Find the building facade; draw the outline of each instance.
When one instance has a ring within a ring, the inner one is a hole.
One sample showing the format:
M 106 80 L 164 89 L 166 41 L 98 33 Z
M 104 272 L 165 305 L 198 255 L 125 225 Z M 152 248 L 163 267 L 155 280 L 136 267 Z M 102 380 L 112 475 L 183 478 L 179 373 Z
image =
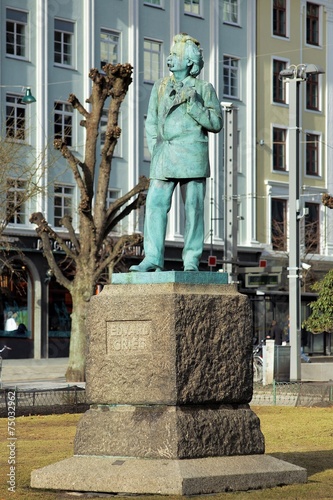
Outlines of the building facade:
M 68 293 L 56 284 L 50 275 L 34 228 L 29 222 L 29 214 L 41 210 L 50 224 L 66 237 L 65 229 L 60 226 L 61 216 L 70 212 L 75 223 L 78 194 L 74 180 L 63 159 L 54 152 L 52 146 L 54 137 L 63 137 L 79 158 L 83 158 L 85 138 L 84 129 L 79 124 L 79 118 L 66 99 L 73 92 L 83 103 L 90 94 L 89 70 L 94 67 L 101 69 L 106 62 L 130 62 L 133 67 L 133 81 L 121 110 L 120 125 L 122 132 L 113 162 L 109 194 L 110 201 L 125 193 L 135 185 L 140 175 L 149 176 L 149 155 L 144 133 L 144 123 L 152 85 L 158 78 L 168 75 L 166 61 L 174 34 L 186 32 L 199 39 L 204 52 L 205 65 L 201 77 L 213 84 L 221 101 L 237 106 L 238 164 L 237 170 L 239 199 L 238 204 L 239 219 L 238 240 L 241 257 L 245 262 L 257 260 L 259 247 L 254 244 L 252 223 L 255 219 L 255 206 L 245 193 L 255 191 L 254 177 L 251 173 L 255 151 L 247 137 L 254 137 L 254 129 L 255 57 L 255 1 L 213 0 L 209 2 L 198 0 L 114 0 L 110 1 L 92 0 L 1 0 L 0 18 L 2 30 L 0 77 L 2 110 L 1 127 L 3 140 L 17 142 L 35 158 L 36 176 L 41 189 L 38 195 L 26 201 L 19 217 L 16 213 L 3 233 L 3 240 L 15 242 L 21 253 L 10 252 L 14 265 L 2 279 L 1 339 L 13 347 L 11 357 L 31 357 L 66 356 L 68 351 L 71 303 Z M 205 212 L 206 236 L 202 268 L 208 270 L 207 259 L 213 248 L 217 256 L 218 269 L 223 266 L 224 224 L 224 137 L 222 133 L 210 138 L 211 177 L 208 182 Z M 181 269 L 184 216 L 179 192 L 176 192 L 169 218 L 166 246 L 166 267 Z M 133 214 L 117 228 L 119 232 L 143 231 L 143 215 Z M 6 319 L 13 314 L 27 329 L 24 334 L 5 330 Z M 27 106 L 21 101 L 28 86 L 36 100 Z M 18 196 L 25 183 L 12 185 L 13 196 Z M 54 250 L 62 258 L 56 243 Z M 100 136 L 103 142 L 103 119 Z
M 273 0 L 269 2 L 258 0 L 257 5 L 257 164 L 257 210 L 256 215 L 257 239 L 265 248 L 262 256 L 268 267 L 275 266 L 279 271 L 279 285 L 270 287 L 261 286 L 258 294 L 254 297 L 258 331 L 264 321 L 267 329 L 272 319 L 276 319 L 282 325 L 288 325 L 289 296 L 288 275 L 289 253 L 294 242 L 288 226 L 291 222 L 290 201 L 294 193 L 290 193 L 290 180 L 297 167 L 289 153 L 293 149 L 290 110 L 291 101 L 299 97 L 299 173 L 300 255 L 304 268 L 301 273 L 302 298 L 301 315 L 304 320 L 309 313 L 308 303 L 316 297 L 311 292 L 311 282 L 321 278 L 332 267 L 332 212 L 322 204 L 322 195 L 332 190 L 332 117 L 330 110 L 332 99 L 332 72 L 329 49 L 332 38 L 333 3 L 328 1 L 311 1 Z M 288 68 L 297 71 L 312 64 L 323 69 L 325 74 L 313 74 L 299 84 L 299 89 L 296 96 L 287 78 L 281 78 L 280 72 Z M 309 349 L 318 352 L 331 349 L 330 345 L 325 347 L 325 334 L 311 337 Z
M 225 110 L 226 123 L 230 104 L 237 111 L 234 159 L 236 190 L 232 206 L 237 212 L 234 223 L 237 234 L 234 251 L 233 271 L 239 276 L 240 290 L 252 298 L 255 324 L 261 325 L 258 337 L 263 336 L 271 318 L 285 316 L 287 300 L 286 256 L 288 251 L 288 165 L 286 161 L 288 146 L 288 91 L 277 77 L 278 71 L 290 64 L 314 62 L 324 67 L 326 72 L 317 82 L 312 81 L 307 93 L 302 89 L 304 141 L 302 145 L 305 169 L 302 190 L 314 228 L 320 227 L 320 240 L 311 258 L 323 272 L 329 265 L 333 239 L 330 212 L 320 204 L 320 193 L 333 191 L 329 169 L 332 162 L 329 140 L 331 132 L 329 86 L 326 82 L 333 81 L 328 62 L 328 47 L 332 38 L 332 13 L 329 1 L 278 0 L 0 0 L 1 42 L 0 48 L 1 140 L 20 145 L 34 161 L 35 175 L 40 189 L 36 196 L 26 201 L 19 213 L 14 214 L 2 237 L 3 243 L 15 244 L 20 251 L 9 251 L 12 264 L 1 276 L 0 342 L 12 346 L 11 357 L 62 357 L 68 355 L 71 303 L 69 294 L 57 284 L 51 276 L 34 228 L 29 222 L 29 215 L 37 210 L 43 212 L 48 222 L 66 238 L 66 232 L 60 221 L 63 214 L 71 214 L 75 225 L 78 193 L 71 171 L 53 149 L 53 138 L 64 137 L 79 159 L 84 156 L 85 130 L 80 125 L 80 118 L 66 99 L 74 92 L 82 103 L 90 96 L 91 83 L 87 75 L 92 67 L 101 71 L 105 63 L 129 62 L 133 67 L 133 81 L 122 107 L 119 123 L 122 131 L 114 156 L 109 191 L 110 202 L 130 190 L 141 175 L 149 176 L 150 159 L 144 132 L 144 125 L 150 94 L 154 81 L 168 74 L 166 62 L 174 34 L 186 32 L 198 39 L 203 49 L 205 65 L 200 77 L 212 83 Z M 211 176 L 208 180 L 205 213 L 206 240 L 200 269 L 216 271 L 227 266 L 224 250 L 226 239 L 225 222 L 228 199 L 225 181 L 226 136 L 222 133 L 210 137 Z M 170 210 L 165 255 L 167 269 L 181 269 L 184 217 L 180 194 L 177 190 Z M 143 230 L 143 213 L 131 215 L 117 227 L 117 234 Z M 25 188 L 26 179 L 12 175 L 7 204 Z M 27 327 L 24 334 L 6 330 L 6 322 L 13 313 L 17 313 L 16 320 Z M 270 266 L 284 271 L 257 271 L 259 260 L 267 257 Z M 21 101 L 28 86 L 36 101 L 27 105 Z M 263 285 L 263 275 L 279 275 L 274 284 Z M 208 267 L 208 257 L 213 254 L 217 256 L 217 267 Z M 257 290 L 265 294 L 264 307 L 256 295 Z M 129 264 L 143 257 L 140 248 Z M 64 257 L 54 243 L 54 251 L 60 260 Z M 284 306 L 273 298 L 283 295 Z M 308 9 L 313 29 L 308 27 Z M 315 39 L 306 38 L 307 29 Z M 100 138 L 103 142 L 103 116 Z

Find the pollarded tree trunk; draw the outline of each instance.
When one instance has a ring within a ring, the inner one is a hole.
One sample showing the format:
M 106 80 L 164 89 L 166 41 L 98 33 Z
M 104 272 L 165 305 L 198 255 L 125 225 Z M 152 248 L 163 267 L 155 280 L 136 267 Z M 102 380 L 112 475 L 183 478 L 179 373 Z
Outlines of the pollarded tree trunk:
M 101 74 L 96 68 L 91 70 L 89 76 L 93 82 L 91 95 L 86 101 L 90 106 L 88 110 L 73 93 L 69 95 L 69 101 L 84 119 L 79 123 L 86 129 L 86 138 L 84 160 L 78 159 L 62 138 L 55 139 L 54 146 L 66 160 L 73 173 L 79 195 L 79 201 L 77 209 L 78 219 L 78 227 L 74 229 L 70 215 L 65 215 L 61 223 L 66 232 L 66 239 L 51 227 L 40 212 L 31 215 L 30 221 L 38 226 L 36 230 L 43 243 L 43 251 L 52 272 L 57 281 L 69 291 L 72 297 L 72 317 L 69 364 L 66 374 L 67 381 L 83 381 L 85 373 L 86 335 L 86 316 L 90 299 L 94 292 L 95 286 L 102 274 L 120 260 L 125 248 L 138 244 L 143 239 L 141 235 L 123 235 L 114 242 L 109 236 L 114 227 L 126 216 L 143 205 L 146 197 L 141 193 L 148 188 L 148 179 L 141 177 L 137 185 L 109 206 L 107 198 L 110 181 L 113 153 L 121 133 L 118 121 L 120 107 L 126 95 L 131 81 L 132 68 L 130 64 L 106 64 Z M 65 254 L 67 263 L 71 266 L 74 278 L 70 279 L 56 260 L 50 242 L 56 241 Z M 101 117 L 108 101 L 108 120 L 105 132 L 105 139 L 101 154 L 97 154 L 99 145 L 99 135 L 101 131 Z M 66 240 L 71 241 L 71 247 L 67 246 Z
M 86 282 L 80 283 L 76 282 L 73 287 L 71 294 L 72 300 L 71 329 L 71 334 L 69 358 L 70 361 L 66 373 L 66 380 L 71 382 L 73 381 L 77 382 L 85 380 L 85 362 L 87 338 L 86 325 L 86 318 L 89 306 L 90 298 L 93 294 L 93 284 L 86 279 Z M 82 281 L 80 278 L 78 281 Z

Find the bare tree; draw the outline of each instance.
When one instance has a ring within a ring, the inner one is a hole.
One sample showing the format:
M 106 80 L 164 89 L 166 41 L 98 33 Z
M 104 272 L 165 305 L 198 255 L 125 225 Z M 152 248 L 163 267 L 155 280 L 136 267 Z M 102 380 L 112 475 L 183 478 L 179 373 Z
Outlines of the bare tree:
M 44 162 L 44 153 L 37 158 L 26 145 L 12 138 L 4 132 L 0 140 L 0 240 L 1 244 L 0 259 L 0 268 L 11 267 L 8 252 L 16 251 L 19 255 L 21 253 L 20 249 L 14 245 L 7 230 L 8 225 L 12 223 L 17 225 L 26 223 L 26 220 L 29 200 L 33 200 L 42 190 L 40 181 L 43 176 L 45 171 Z
M 51 228 L 42 213 L 33 213 L 29 221 L 37 225 L 36 230 L 42 241 L 44 254 L 57 281 L 70 291 L 72 299 L 72 320 L 69 362 L 65 377 L 69 381 L 84 381 L 86 338 L 86 321 L 87 304 L 94 293 L 96 283 L 102 274 L 120 260 L 125 249 L 140 242 L 142 237 L 138 234 L 124 235 L 115 241 L 109 237 L 111 230 L 126 216 L 143 205 L 145 200 L 144 192 L 148 187 L 148 180 L 144 177 L 140 178 L 139 183 L 123 196 L 107 207 L 107 196 L 111 171 L 111 166 L 114 150 L 121 131 L 118 125 L 118 118 L 120 107 L 126 95 L 131 81 L 132 68 L 130 64 L 108 64 L 103 67 L 104 74 L 99 73 L 97 69 L 92 69 L 89 74 L 92 84 L 92 92 L 86 102 L 90 104 L 89 112 L 73 93 L 69 95 L 69 102 L 82 116 L 81 126 L 85 127 L 86 135 L 84 161 L 80 161 L 61 139 L 54 140 L 54 147 L 61 152 L 71 169 L 78 188 L 80 199 L 78 207 L 78 233 L 74 229 L 71 218 L 67 216 L 63 217 L 62 224 L 67 229 L 66 240 L 70 240 L 71 244 L 70 248 L 62 236 Z M 74 271 L 72 280 L 67 277 L 55 259 L 51 246 L 51 240 L 55 240 L 64 252 Z M 97 144 L 102 114 L 107 99 L 109 99 L 107 124 L 104 144 L 97 170 Z

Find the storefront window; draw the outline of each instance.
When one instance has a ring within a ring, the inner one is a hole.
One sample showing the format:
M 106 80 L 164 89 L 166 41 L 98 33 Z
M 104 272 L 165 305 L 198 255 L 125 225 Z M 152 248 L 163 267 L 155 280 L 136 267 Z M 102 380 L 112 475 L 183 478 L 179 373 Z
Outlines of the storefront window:
M 70 293 L 53 279 L 49 282 L 49 310 L 48 349 L 48 358 L 68 357 L 69 353 L 69 347 L 71 328 L 71 322 L 72 302 Z
M 0 312 L 0 345 L 6 345 L 12 349 L 7 352 L 7 357 L 15 359 L 33 357 L 33 342 L 31 310 L 32 294 L 32 282 L 28 271 L 23 263 L 19 261 L 11 261 L 8 267 L 4 267 L 0 279 L 0 295 L 1 299 Z

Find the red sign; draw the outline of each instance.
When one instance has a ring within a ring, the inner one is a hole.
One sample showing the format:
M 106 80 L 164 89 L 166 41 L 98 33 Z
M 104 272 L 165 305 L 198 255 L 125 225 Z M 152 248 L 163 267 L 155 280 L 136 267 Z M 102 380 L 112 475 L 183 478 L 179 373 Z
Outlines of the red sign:
M 259 267 L 260 267 L 264 268 L 267 267 L 267 260 L 260 260 L 259 263 Z
M 211 267 L 213 267 L 217 265 L 217 257 L 215 256 L 209 256 L 208 259 L 208 265 Z

